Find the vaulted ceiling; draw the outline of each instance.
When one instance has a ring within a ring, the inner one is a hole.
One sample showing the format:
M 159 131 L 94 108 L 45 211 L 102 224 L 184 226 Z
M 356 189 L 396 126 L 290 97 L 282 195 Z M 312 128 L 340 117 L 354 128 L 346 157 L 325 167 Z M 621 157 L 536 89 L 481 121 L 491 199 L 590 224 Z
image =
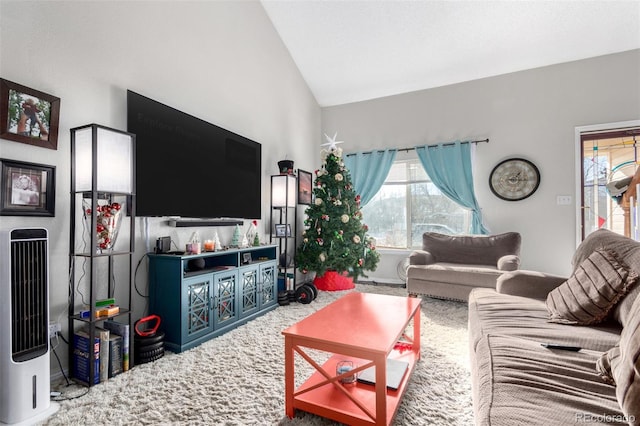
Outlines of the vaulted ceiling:
M 516 0 L 506 1 L 348 0 L 260 0 L 268 15 L 321 107 L 337 105 L 430 88 L 554 64 L 640 48 L 640 1 L 536 1 Z

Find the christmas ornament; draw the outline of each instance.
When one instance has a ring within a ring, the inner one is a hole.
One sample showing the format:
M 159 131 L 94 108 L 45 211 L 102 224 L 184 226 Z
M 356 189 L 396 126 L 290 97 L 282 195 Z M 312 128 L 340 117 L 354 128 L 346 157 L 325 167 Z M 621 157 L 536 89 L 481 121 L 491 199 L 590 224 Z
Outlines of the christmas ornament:
M 96 245 L 96 249 L 100 252 L 107 250 L 111 250 L 115 244 L 121 223 L 122 213 L 122 204 L 115 202 L 96 206 Z M 88 228 L 90 226 L 92 213 L 90 199 L 83 199 L 84 218 Z

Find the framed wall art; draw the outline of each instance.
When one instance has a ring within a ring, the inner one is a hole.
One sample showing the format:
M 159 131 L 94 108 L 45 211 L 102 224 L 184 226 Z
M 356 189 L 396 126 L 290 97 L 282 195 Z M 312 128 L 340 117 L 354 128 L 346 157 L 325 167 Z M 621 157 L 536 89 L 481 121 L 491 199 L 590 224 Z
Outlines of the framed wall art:
M 60 106 L 60 99 L 54 96 L 45 93 L 4 79 L 0 79 L 0 138 L 23 143 L 56 150 L 57 146 Z
M 312 201 L 312 173 L 299 169 L 298 170 L 298 204 L 310 205 Z
M 9 216 L 55 216 L 55 167 L 46 165 L 14 161 L 15 160 L 0 159 L 0 215 Z
M 291 225 L 289 224 L 276 224 L 275 227 L 275 233 L 276 237 L 291 237 Z

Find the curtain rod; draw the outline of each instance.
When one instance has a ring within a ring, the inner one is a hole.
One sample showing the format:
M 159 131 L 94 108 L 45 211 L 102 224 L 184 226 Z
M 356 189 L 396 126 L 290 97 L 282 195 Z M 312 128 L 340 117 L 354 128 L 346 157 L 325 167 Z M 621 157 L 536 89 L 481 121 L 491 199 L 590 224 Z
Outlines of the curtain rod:
M 480 140 L 468 141 L 461 142 L 461 144 L 474 143 L 472 144 L 485 143 L 489 143 L 489 138 L 488 138 Z M 449 143 L 426 145 L 426 147 L 434 147 L 440 145 L 444 146 L 448 146 L 455 145 L 455 142 L 451 142 Z M 397 151 L 409 151 L 417 149 L 414 147 L 409 147 L 407 148 L 396 148 Z M 379 150 L 375 151 L 367 151 L 361 153 L 363 154 L 369 154 L 375 152 L 383 152 L 386 150 Z M 353 153 L 349 154 L 345 154 L 348 156 L 356 155 L 354 154 L 356 153 Z

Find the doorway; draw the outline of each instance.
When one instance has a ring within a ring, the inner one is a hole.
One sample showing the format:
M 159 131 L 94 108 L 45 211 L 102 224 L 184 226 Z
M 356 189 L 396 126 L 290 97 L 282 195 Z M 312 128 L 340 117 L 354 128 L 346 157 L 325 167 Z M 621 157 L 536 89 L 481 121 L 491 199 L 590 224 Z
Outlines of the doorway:
M 634 221 L 631 215 L 636 212 L 630 207 L 627 192 L 632 186 L 635 192 L 635 185 L 630 185 L 640 166 L 640 122 L 627 122 L 576 128 L 576 141 L 578 145 L 578 153 L 576 157 L 579 162 L 577 169 L 579 176 L 576 197 L 578 207 L 577 212 L 577 245 L 594 230 L 604 228 L 623 235 L 631 236 Z

